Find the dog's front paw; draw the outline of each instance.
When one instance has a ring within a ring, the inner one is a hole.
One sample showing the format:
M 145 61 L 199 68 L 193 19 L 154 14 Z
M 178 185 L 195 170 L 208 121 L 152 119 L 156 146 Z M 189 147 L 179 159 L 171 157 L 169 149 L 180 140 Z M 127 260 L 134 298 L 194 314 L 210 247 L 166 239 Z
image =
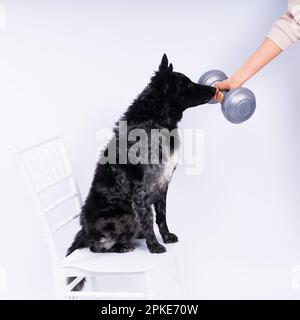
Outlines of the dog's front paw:
M 121 244 L 117 244 L 115 245 L 111 248 L 111 252 L 113 252 L 124 253 L 133 251 L 135 249 L 134 245 L 133 245 L 130 243 L 125 243 Z
M 178 242 L 178 238 L 175 234 L 171 233 L 167 233 L 162 236 L 164 243 L 173 243 Z
M 104 248 L 102 248 L 98 246 L 94 245 L 93 245 L 89 248 L 91 252 L 96 253 L 102 253 L 106 252 L 106 249 Z
M 155 244 L 148 245 L 148 248 L 151 253 L 161 253 L 166 252 L 166 248 L 162 245 L 159 243 L 153 243 Z

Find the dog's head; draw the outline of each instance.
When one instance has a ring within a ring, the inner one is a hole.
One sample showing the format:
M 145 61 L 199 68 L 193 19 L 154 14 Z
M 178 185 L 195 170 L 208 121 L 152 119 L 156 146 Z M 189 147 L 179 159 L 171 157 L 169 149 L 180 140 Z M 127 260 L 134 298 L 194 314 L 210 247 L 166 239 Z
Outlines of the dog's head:
M 183 74 L 178 72 L 174 72 L 172 64 L 169 64 L 166 54 L 164 54 L 161 61 L 159 68 L 155 75 L 156 81 L 157 86 L 159 86 L 163 93 L 164 99 L 170 102 L 173 107 L 180 110 L 181 112 L 188 108 L 197 106 L 203 104 L 207 103 L 210 99 L 214 97 L 216 90 L 214 87 L 202 85 L 193 82 L 187 77 Z

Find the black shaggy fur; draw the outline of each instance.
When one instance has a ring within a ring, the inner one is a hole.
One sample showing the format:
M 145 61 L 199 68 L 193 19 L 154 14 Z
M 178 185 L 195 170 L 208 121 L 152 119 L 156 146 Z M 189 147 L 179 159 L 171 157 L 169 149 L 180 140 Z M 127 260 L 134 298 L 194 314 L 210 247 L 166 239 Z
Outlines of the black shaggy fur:
M 166 199 L 168 187 L 176 163 L 165 161 L 155 164 L 130 163 L 122 165 L 118 160 L 121 155 L 117 147 L 117 164 L 104 164 L 98 163 L 90 191 L 83 207 L 80 220 L 82 228 L 77 235 L 67 254 L 68 255 L 78 248 L 88 247 L 93 252 L 126 252 L 134 250 L 131 240 L 135 238 L 145 238 L 148 249 L 152 253 L 161 253 L 166 251 L 165 247 L 158 242 L 153 229 L 153 219 L 152 204 L 156 213 L 156 221 L 164 243 L 178 242 L 177 236 L 169 231 L 166 220 Z M 158 70 L 152 78 L 148 85 L 127 110 L 120 120 L 127 120 L 128 133 L 133 129 L 139 128 L 145 130 L 150 138 L 151 128 L 172 130 L 177 128 L 177 124 L 181 119 L 185 109 L 206 103 L 215 95 L 215 88 L 201 85 L 194 83 L 184 75 L 173 71 L 173 65 L 168 63 L 167 55 L 164 55 Z M 106 156 L 110 146 L 114 144 L 118 145 L 123 134 L 119 129 L 119 123 L 117 123 L 114 132 L 114 136 L 102 153 L 101 158 Z M 170 159 L 175 154 L 178 146 L 173 143 L 170 148 Z M 157 152 L 161 153 L 162 149 L 170 147 L 162 141 Z M 83 285 L 82 281 L 73 290 L 80 290 Z M 129 141 L 127 151 L 134 143 Z M 130 162 L 130 155 L 126 154 L 127 158 Z M 149 160 L 151 152 L 149 148 Z

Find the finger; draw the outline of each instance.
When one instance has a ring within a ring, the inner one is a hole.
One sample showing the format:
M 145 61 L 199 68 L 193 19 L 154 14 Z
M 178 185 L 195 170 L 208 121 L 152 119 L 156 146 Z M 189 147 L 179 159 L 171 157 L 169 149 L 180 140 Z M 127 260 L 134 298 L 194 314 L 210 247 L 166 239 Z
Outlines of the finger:
M 219 102 L 221 102 L 223 100 L 224 94 L 217 88 L 216 94 L 215 95 L 213 99 Z
M 218 101 L 218 96 L 219 92 L 220 92 L 218 88 L 216 86 L 216 91 L 214 96 L 213 99 L 217 101 Z
M 218 97 L 217 98 L 220 103 L 222 101 L 224 97 L 224 93 L 220 91 L 219 93 L 218 91 Z

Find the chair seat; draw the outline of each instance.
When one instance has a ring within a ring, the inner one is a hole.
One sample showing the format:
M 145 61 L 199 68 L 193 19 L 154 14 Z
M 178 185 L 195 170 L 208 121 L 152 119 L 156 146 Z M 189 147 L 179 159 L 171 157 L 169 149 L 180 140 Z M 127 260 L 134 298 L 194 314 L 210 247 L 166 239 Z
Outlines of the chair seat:
M 171 254 L 178 245 L 176 244 L 164 244 L 167 250 L 167 252 L 159 254 L 151 254 L 148 249 L 144 240 L 137 239 L 132 243 L 136 246 L 134 251 L 123 253 L 93 253 L 87 248 L 74 250 L 75 251 L 63 260 L 62 266 L 66 275 L 75 274 L 80 275 L 81 272 L 98 273 L 135 273 L 144 272 L 152 269 L 162 262 L 167 257 Z

